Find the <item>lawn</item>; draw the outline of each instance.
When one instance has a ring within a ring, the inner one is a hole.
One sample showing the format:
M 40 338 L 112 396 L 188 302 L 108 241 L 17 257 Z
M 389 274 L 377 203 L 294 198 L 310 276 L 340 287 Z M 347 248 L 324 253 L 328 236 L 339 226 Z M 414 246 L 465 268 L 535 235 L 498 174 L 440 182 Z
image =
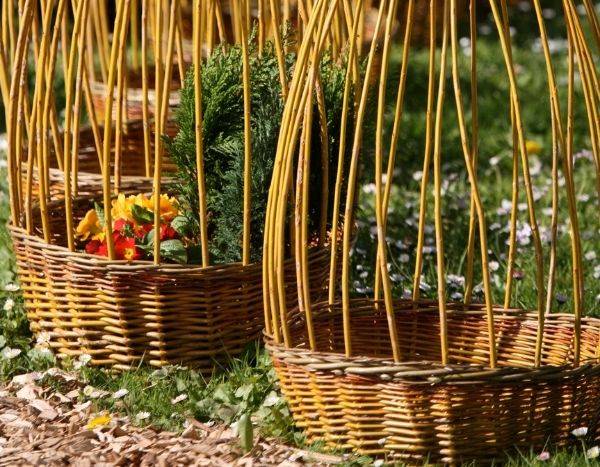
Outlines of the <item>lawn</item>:
M 142 368 L 116 375 L 87 367 L 85 359 L 63 363 L 69 368 L 76 369 L 91 388 L 81 394 L 81 400 L 92 400 L 97 409 L 125 413 L 141 425 L 151 424 L 164 429 L 180 430 L 189 416 L 202 420 L 244 424 L 241 431 L 246 427 L 250 414 L 255 430 L 297 445 L 304 445 L 303 435 L 294 428 L 287 406 L 277 391 L 274 373 L 265 351 L 257 344 L 208 382 L 192 370 L 176 367 L 159 370 Z M 480 25 L 482 35 L 478 50 L 481 65 L 479 69 L 480 141 L 479 178 L 482 197 L 487 211 L 488 238 L 495 303 L 503 301 L 508 249 L 507 242 L 511 204 L 512 156 L 507 84 L 504 79 L 504 64 L 488 23 Z M 427 52 L 418 50 L 411 54 L 406 105 L 390 206 L 388 227 L 390 270 L 396 296 L 403 296 L 411 292 L 424 144 L 424 115 L 426 94 Z M 538 219 L 545 252 L 544 264 L 547 272 L 551 238 L 551 133 L 544 63 L 535 38 L 516 35 L 515 59 L 527 138 L 532 149 L 531 166 Z M 459 142 L 451 85 L 449 80 L 443 135 L 443 207 L 448 299 L 464 299 L 466 241 L 468 234 L 470 192 Z M 36 342 L 31 339 L 18 290 L 12 291 L 15 275 L 9 235 L 4 226 L 8 216 L 6 177 L 3 167 L 0 179 L 0 287 L 0 302 L 4 308 L 0 315 L 0 378 L 6 380 L 16 374 L 55 365 L 54 357 L 45 349 L 43 340 Z M 584 258 L 585 296 L 585 315 L 600 316 L 600 229 L 595 176 L 585 116 L 579 111 L 576 115 L 574 147 L 575 155 L 574 173 Z M 366 150 L 358 211 L 358 237 L 353 252 L 353 288 L 356 295 L 370 295 L 374 279 L 374 181 Z M 512 297 L 512 305 L 532 309 L 536 306 L 535 271 L 531 231 L 528 221 L 524 196 L 518 202 L 518 253 L 515 267 L 518 272 Z M 556 286 L 552 302 L 552 312 L 568 312 L 572 309 L 569 228 L 563 179 L 561 175 L 557 237 L 557 263 Z M 549 450 L 550 460 L 537 460 L 538 453 L 525 452 L 512 457 L 508 465 L 591 465 L 584 452 L 593 445 L 588 441 L 584 449 L 576 444 L 573 452 Z M 435 247 L 432 212 L 428 212 L 426 231 L 425 263 L 420 286 L 423 296 L 436 297 Z M 559 83 L 564 83 L 566 68 L 564 43 L 554 41 L 553 52 Z M 394 50 L 391 68 L 397 74 L 389 80 L 390 95 L 395 93 L 401 50 Z M 467 71 L 470 49 L 468 41 L 462 40 L 461 70 Z M 481 287 L 477 279 L 473 299 L 482 300 Z M 559 34 L 561 26 L 550 20 L 550 33 Z M 350 464 L 369 464 L 371 459 L 351 459 Z M 465 80 L 462 91 L 468 90 L 470 84 Z M 46 384 L 59 384 L 48 377 Z M 97 391 L 108 391 L 104 397 Z M 475 278 L 481 277 L 476 267 Z

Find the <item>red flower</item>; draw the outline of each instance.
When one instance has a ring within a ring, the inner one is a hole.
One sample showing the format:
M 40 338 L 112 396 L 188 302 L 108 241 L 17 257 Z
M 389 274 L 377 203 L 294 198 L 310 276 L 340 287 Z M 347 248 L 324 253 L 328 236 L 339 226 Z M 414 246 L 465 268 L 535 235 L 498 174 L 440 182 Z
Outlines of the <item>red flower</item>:
M 99 246 L 97 251 L 96 254 L 102 256 L 108 256 L 107 244 L 106 241 L 103 241 Z
M 176 238 L 177 234 L 177 233 L 171 226 L 167 224 L 164 224 L 160 226 L 160 240 L 167 240 Z
M 130 237 L 135 236 L 135 225 L 133 222 L 122 219 L 117 219 L 113 225 L 113 232 L 118 233 L 123 236 Z
M 85 246 L 85 251 L 89 254 L 100 254 L 99 251 L 103 243 L 105 246 L 105 242 L 101 242 L 98 240 L 90 240 Z
M 144 238 L 144 236 L 148 234 L 153 228 L 153 224 L 145 224 L 138 226 L 135 230 L 135 237 L 140 240 Z
M 135 238 L 126 237 L 116 234 L 114 238 L 115 242 L 115 253 L 117 259 L 125 259 L 129 261 L 135 260 L 141 258 L 141 252 L 137 247 L 135 243 Z

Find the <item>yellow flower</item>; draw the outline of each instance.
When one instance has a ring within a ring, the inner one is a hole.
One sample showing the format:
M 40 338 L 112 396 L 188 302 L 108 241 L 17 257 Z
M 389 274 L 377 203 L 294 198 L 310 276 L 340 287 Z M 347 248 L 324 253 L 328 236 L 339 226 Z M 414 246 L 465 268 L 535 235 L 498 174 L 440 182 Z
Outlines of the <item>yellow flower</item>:
M 527 140 L 526 143 L 526 149 L 528 154 L 532 155 L 536 155 L 540 153 L 542 149 L 542 145 L 536 141 L 531 140 Z
M 135 204 L 148 210 L 153 211 L 153 206 L 152 202 L 146 195 L 142 194 L 138 194 L 135 198 L 134 204 Z
M 133 196 L 126 197 L 124 194 L 119 194 L 117 198 L 112 201 L 112 207 L 111 212 L 113 220 L 124 219 L 122 220 L 133 221 L 131 210 L 132 205 L 135 203 L 135 197 Z
M 103 230 L 100 224 L 100 221 L 97 213 L 95 209 L 90 209 L 85 216 L 80 222 L 77 227 L 76 232 L 76 237 L 84 241 L 88 239 L 91 235 L 94 240 L 99 235 L 103 235 Z
M 101 414 L 96 416 L 91 419 L 90 420 L 86 426 L 86 429 L 91 430 L 95 429 L 96 428 L 107 426 L 111 421 L 112 420 L 110 415 L 108 414 Z

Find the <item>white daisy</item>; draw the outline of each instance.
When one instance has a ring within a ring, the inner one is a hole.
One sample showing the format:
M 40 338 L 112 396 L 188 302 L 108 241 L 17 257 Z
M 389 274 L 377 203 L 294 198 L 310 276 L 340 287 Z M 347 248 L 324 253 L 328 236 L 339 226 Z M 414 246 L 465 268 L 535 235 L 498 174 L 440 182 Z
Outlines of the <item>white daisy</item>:
M 128 394 L 129 394 L 129 391 L 127 389 L 123 388 L 122 388 L 113 393 L 112 398 L 114 399 L 118 399 L 122 398 Z
M 181 394 L 171 400 L 171 403 L 174 405 L 187 399 L 187 395 L 185 394 Z
M 5 347 L 2 351 L 2 357 L 7 360 L 11 360 L 11 359 L 15 358 L 21 354 L 21 349 L 13 348 L 9 347 Z

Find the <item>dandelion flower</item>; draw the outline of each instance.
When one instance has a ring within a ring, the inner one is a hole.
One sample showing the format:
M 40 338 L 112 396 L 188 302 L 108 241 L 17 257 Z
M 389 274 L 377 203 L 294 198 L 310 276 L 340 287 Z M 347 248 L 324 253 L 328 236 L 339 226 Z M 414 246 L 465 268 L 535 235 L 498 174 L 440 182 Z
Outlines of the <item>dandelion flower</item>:
M 496 261 L 491 261 L 487 264 L 489 265 L 489 269 L 493 272 L 497 271 L 498 270 L 500 266 L 498 262 Z
M 111 421 L 112 420 L 110 415 L 106 414 L 101 414 L 90 419 L 90 420 L 86 426 L 87 429 L 90 430 L 103 427 L 108 425 Z
M 526 149 L 528 154 L 532 155 L 536 155 L 540 153 L 542 149 L 542 148 L 541 144 L 536 141 L 531 140 L 527 140 L 526 143 Z
M 15 303 L 13 299 L 9 298 L 5 301 L 3 308 L 4 311 L 11 311 L 14 307 Z

